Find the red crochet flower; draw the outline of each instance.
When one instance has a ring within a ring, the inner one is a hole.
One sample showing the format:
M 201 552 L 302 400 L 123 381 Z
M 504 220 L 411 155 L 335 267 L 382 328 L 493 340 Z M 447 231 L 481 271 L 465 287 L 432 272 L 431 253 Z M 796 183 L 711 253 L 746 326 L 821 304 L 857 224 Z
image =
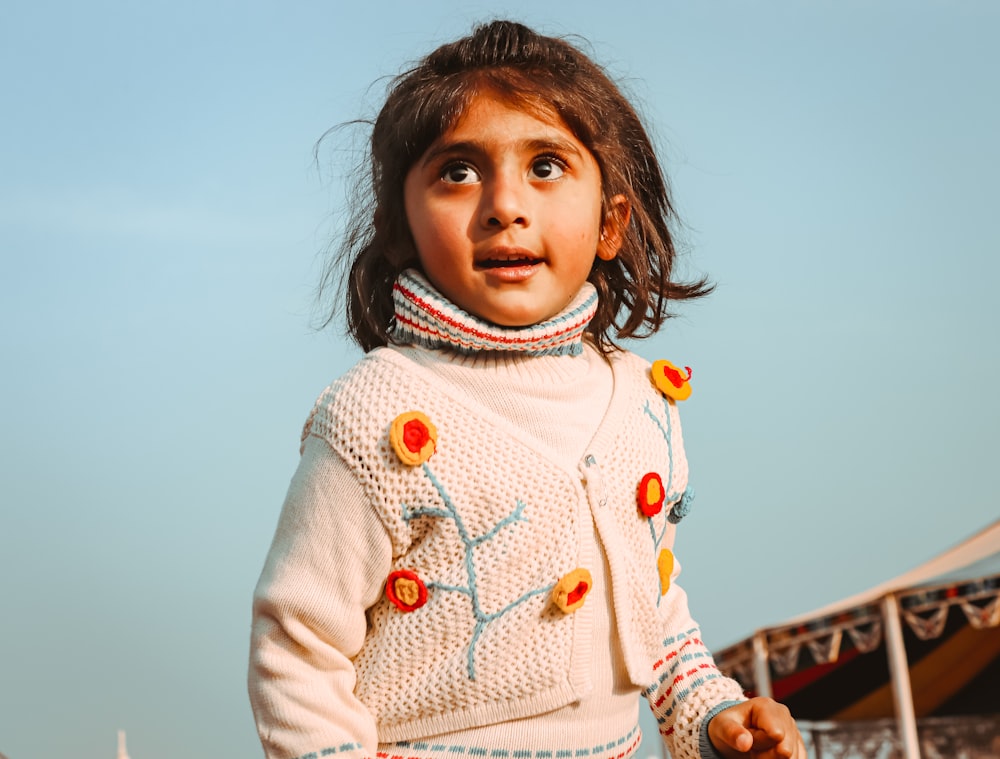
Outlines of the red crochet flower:
M 654 384 L 660 392 L 669 398 L 679 401 L 687 399 L 691 393 L 691 386 L 689 382 L 692 373 L 690 367 L 686 367 L 682 370 L 669 361 L 663 360 L 658 360 L 653 363 L 651 373 Z
M 386 585 L 386 596 L 401 612 L 411 612 L 426 604 L 428 591 L 426 585 L 415 572 L 408 570 L 398 570 L 389 574 Z
M 650 472 L 643 476 L 639 484 L 637 498 L 640 510 L 646 517 L 653 517 L 662 510 L 666 495 L 661 478 L 656 472 Z
M 411 411 L 399 415 L 393 422 L 390 429 L 390 441 L 395 452 L 402 462 L 410 467 L 425 463 L 436 450 L 437 436 L 437 429 L 426 415 L 418 411 Z

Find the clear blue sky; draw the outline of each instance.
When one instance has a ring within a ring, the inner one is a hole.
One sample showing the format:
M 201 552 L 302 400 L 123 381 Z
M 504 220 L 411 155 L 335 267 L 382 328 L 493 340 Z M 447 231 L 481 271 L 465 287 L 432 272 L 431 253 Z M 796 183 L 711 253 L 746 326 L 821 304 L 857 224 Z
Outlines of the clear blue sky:
M 0 28 L 0 349 L 0 751 L 13 759 L 113 757 L 117 728 L 127 729 L 133 759 L 224 759 L 260 755 L 244 688 L 251 595 L 297 455 L 299 429 L 317 393 L 358 357 L 336 332 L 310 328 L 321 252 L 335 229 L 350 146 L 331 141 L 316 167 L 312 147 L 329 126 L 372 112 L 382 90 L 378 79 L 494 14 L 522 19 L 550 33 L 579 33 L 631 93 L 654 127 L 684 220 L 689 267 L 712 275 L 719 290 L 636 351 L 693 366 L 696 390 L 682 410 L 697 502 L 678 535 L 684 582 L 709 644 L 718 647 L 907 570 L 997 518 L 998 401 L 1000 102 L 1000 4 L 911 0 L 742 3 L 450 2 L 39 2 L 7 4 Z

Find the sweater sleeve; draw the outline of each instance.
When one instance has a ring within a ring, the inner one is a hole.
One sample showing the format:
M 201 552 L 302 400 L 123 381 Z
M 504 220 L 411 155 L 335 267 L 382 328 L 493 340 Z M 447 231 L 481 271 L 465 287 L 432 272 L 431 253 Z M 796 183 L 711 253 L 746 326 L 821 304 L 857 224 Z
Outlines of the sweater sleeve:
M 356 675 L 352 660 L 361 648 L 367 631 L 366 610 L 381 594 L 391 559 L 391 544 L 383 526 L 367 502 L 363 490 L 345 463 L 320 439 L 309 437 L 287 495 L 272 544 L 254 596 L 248 689 L 259 734 L 267 759 L 287 759 L 309 756 L 375 757 L 377 740 L 374 718 L 354 694 Z
M 720 710 L 746 699 L 738 682 L 723 675 L 716 666 L 712 655 L 701 639 L 700 628 L 690 615 L 686 593 L 675 581 L 680 571 L 680 562 L 675 562 L 670 588 L 663 601 L 670 604 L 668 615 L 671 631 L 663 640 L 661 655 L 654 664 L 654 683 L 643 691 L 657 720 L 660 732 L 673 759 L 716 759 L 720 757 L 707 739 L 707 722 Z

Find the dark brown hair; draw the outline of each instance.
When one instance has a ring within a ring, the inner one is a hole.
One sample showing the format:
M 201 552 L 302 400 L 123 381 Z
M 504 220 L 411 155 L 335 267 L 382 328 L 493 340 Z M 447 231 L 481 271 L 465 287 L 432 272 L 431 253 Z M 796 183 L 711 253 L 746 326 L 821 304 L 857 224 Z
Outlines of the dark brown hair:
M 385 103 L 372 126 L 370 141 L 370 173 L 354 201 L 352 217 L 340 246 L 339 257 L 327 270 L 321 293 L 343 274 L 347 293 L 346 309 L 348 332 L 365 351 L 390 342 L 394 313 L 391 289 L 398 275 L 407 267 L 420 267 L 404 211 L 403 188 L 407 173 L 428 148 L 455 123 L 475 96 L 485 91 L 514 105 L 548 116 L 556 115 L 595 157 L 602 176 L 602 205 L 607 213 L 614 195 L 625 195 L 632 210 L 618 255 L 610 262 L 596 258 L 589 279 L 599 293 L 599 308 L 587 331 L 603 353 L 616 349 L 615 339 L 650 336 L 669 318 L 669 302 L 700 297 L 713 289 L 704 278 L 689 283 L 672 281 L 676 250 L 671 229 L 677 221 L 666 181 L 651 142 L 635 110 L 601 68 L 577 48 L 562 39 L 544 36 L 512 21 L 496 21 L 477 27 L 470 36 L 440 47 L 391 82 Z M 334 321 L 335 308 L 325 322 Z

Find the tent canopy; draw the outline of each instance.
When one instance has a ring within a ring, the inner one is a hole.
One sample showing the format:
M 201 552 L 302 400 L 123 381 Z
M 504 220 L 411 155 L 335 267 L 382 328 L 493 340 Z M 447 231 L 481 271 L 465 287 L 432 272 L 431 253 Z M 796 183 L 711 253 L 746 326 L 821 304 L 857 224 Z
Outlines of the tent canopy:
M 792 618 L 775 627 L 790 627 L 819 618 L 832 615 L 858 607 L 874 603 L 889 593 L 909 592 L 919 588 L 939 584 L 960 582 L 1000 574 L 1000 519 L 968 539 L 913 569 L 895 578 L 877 585 L 866 591 L 838 601 L 809 613 Z
M 748 691 L 755 691 L 761 651 L 766 652 L 768 672 L 774 697 L 787 703 L 797 716 L 804 719 L 870 719 L 892 716 L 893 709 L 882 617 L 882 598 L 895 596 L 904 623 L 904 639 L 916 716 L 1000 712 L 1000 690 L 994 686 L 1000 676 L 1000 519 L 966 540 L 910 571 L 866 591 L 759 631 L 718 653 L 720 667 L 738 679 Z M 758 640 L 758 668 L 755 674 L 754 639 Z

